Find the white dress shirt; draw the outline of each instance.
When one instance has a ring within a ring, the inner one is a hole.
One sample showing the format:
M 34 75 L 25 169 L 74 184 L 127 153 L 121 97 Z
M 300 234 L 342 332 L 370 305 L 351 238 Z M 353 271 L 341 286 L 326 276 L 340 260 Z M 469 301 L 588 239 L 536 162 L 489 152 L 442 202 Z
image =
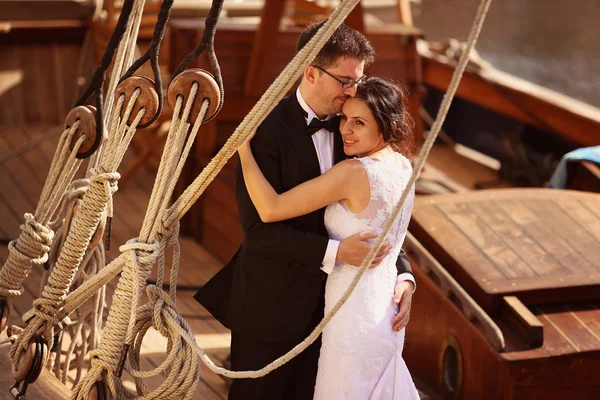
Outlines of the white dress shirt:
M 320 129 L 311 136 L 315 147 L 319 163 L 321 175 L 333 166 L 334 162 L 334 133 L 324 129 Z M 332 272 L 334 268 L 340 241 L 330 239 L 326 251 L 322 264 L 321 270 L 328 274 Z M 314 117 L 318 119 L 318 117 L 303 98 L 300 92 L 300 86 L 296 91 L 297 100 L 302 108 L 307 114 L 305 119 L 308 126 Z M 404 280 L 409 280 L 416 284 L 412 273 L 403 273 L 398 276 L 397 282 Z M 335 117 L 335 115 L 330 115 L 324 120 L 328 120 Z

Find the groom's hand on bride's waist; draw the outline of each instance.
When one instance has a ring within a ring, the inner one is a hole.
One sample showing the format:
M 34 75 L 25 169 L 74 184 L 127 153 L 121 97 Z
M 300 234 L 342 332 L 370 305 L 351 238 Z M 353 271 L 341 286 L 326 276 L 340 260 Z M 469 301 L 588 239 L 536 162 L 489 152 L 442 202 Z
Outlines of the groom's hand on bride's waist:
M 373 245 L 366 240 L 378 238 L 378 234 L 371 231 L 365 231 L 350 236 L 341 241 L 339 245 L 336 260 L 354 266 L 360 266 L 369 253 Z M 378 253 L 368 268 L 373 268 L 379 265 L 381 261 L 391 250 L 391 246 L 387 240 L 382 245 Z
M 394 331 L 399 331 L 407 326 L 410 316 L 410 312 L 412 300 L 412 296 L 414 291 L 414 283 L 409 280 L 403 280 L 396 283 L 393 302 L 398 305 L 398 313 L 393 319 L 392 323 Z

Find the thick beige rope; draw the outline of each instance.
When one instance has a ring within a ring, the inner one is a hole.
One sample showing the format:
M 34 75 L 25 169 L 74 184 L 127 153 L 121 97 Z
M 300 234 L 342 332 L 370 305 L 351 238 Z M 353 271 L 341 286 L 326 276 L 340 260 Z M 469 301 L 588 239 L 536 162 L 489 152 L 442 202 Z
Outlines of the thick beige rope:
M 115 291 L 114 301 L 108 319 L 106 332 L 99 349 L 93 353 L 92 368 L 73 393 L 73 398 L 84 398 L 91 389 L 92 385 L 102 377 L 102 372 L 106 371 L 107 380 L 112 393 L 119 393 L 122 397 L 126 392 L 115 373 L 118 367 L 115 357 L 115 347 L 119 348 L 123 342 L 122 331 L 120 337 L 108 337 L 119 332 L 119 318 L 113 329 L 113 315 L 122 314 L 124 308 L 130 310 L 136 310 L 139 303 L 139 294 L 146 278 L 150 272 L 146 262 L 140 262 L 136 253 L 136 257 L 128 256 L 129 260 L 133 261 L 132 267 L 128 268 L 131 263 L 127 263 L 119 282 L 117 292 L 123 282 L 124 291 L 130 289 L 129 293 L 124 293 L 123 302 Z M 263 113 L 261 118 L 251 118 L 252 123 L 258 126 L 293 83 L 290 74 L 295 75 L 295 79 L 315 56 L 323 45 L 351 11 L 359 0 L 354 0 L 342 4 L 320 31 L 295 58 L 276 82 L 263 97 L 256 108 Z M 135 250 L 138 254 L 142 251 L 156 251 L 159 247 L 157 243 L 148 243 L 153 229 L 171 231 L 171 230 L 162 226 L 174 227 L 172 223 L 168 225 L 161 224 L 162 220 L 156 212 L 159 203 L 155 196 L 160 195 L 158 188 L 164 187 L 162 172 L 170 168 L 162 168 L 171 151 L 168 147 L 169 139 L 163 155 L 148 209 L 138 242 L 127 248 L 123 245 L 122 250 Z M 171 331 L 178 333 L 177 344 L 183 339 L 189 347 L 201 352 L 207 362 L 211 363 L 213 368 L 217 368 L 212 362 L 196 344 L 192 331 L 187 324 L 176 311 L 169 316 L 168 312 L 163 318 L 170 323 Z M 136 286 L 133 285 L 133 281 L 126 283 L 130 268 L 141 275 Z M 125 343 L 130 345 L 132 337 L 132 330 L 133 313 L 129 319 L 130 323 L 125 336 Z M 238 134 L 234 133 L 238 146 L 245 137 L 241 135 L 242 130 L 238 128 Z M 160 203 L 166 206 L 169 200 L 168 196 L 163 196 Z M 229 158 L 236 150 L 229 145 Z M 219 169 L 227 162 L 220 151 L 222 163 Z M 129 307 L 120 308 L 117 304 L 126 304 L 129 303 Z M 158 251 L 160 255 L 164 252 L 164 248 Z M 173 338 L 169 337 L 169 343 L 173 343 Z M 188 397 L 194 391 L 187 391 Z M 160 329 L 165 334 L 166 328 Z M 175 180 L 171 177 L 173 187 Z M 153 298 L 160 298 L 156 294 Z M 138 387 L 138 391 L 144 388 Z M 196 378 L 190 381 L 195 382 Z M 184 166 L 182 161 L 180 166 Z M 172 167 L 172 163 L 168 164 Z
M 21 356 L 35 334 L 41 334 L 51 349 L 53 345 L 55 327 L 62 323 L 56 316 L 73 282 L 77 270 L 83 259 L 93 234 L 97 227 L 103 212 L 107 212 L 109 217 L 112 217 L 112 195 L 117 189 L 117 182 L 120 176 L 116 171 L 141 119 L 145 113 L 145 109 L 140 110 L 130 127 L 127 123 L 139 94 L 137 89 L 128 103 L 122 119 L 119 116 L 124 103 L 125 95 L 120 96 L 111 126 L 111 134 L 108 138 L 105 152 L 100 160 L 100 166 L 92 170 L 90 184 L 71 223 L 72 227 L 64 243 L 57 261 L 39 298 L 34 301 L 32 313 L 33 317 L 27 321 L 28 324 L 11 349 L 10 355 L 14 365 L 18 365 Z
M 175 288 L 179 265 L 178 226 L 167 232 L 160 223 L 160 216 L 166 208 L 172 195 L 178 177 L 188 156 L 209 104 L 204 102 L 197 120 L 189 134 L 190 126 L 185 122 L 188 118 L 199 86 L 195 83 L 192 88 L 183 112 L 181 112 L 182 98 L 178 98 L 173 119 L 139 238 L 131 240 L 120 248 L 123 254 L 107 267 L 118 264 L 123 270 L 115 291 L 103 338 L 98 349 L 91 352 L 92 367 L 74 391 L 72 399 L 86 398 L 93 384 L 105 374 L 112 394 L 118 394 L 119 398 L 134 398 L 132 394 L 124 388 L 118 375 L 118 367 L 125 344 L 133 349 L 128 370 L 138 384 L 138 395 L 148 394 L 146 398 L 178 398 L 182 395 L 193 396 L 199 377 L 199 361 L 192 349 L 185 349 L 179 340 L 169 340 L 168 348 L 169 355 L 160 367 L 153 371 L 139 372 L 139 352 L 143 335 L 151 325 L 168 338 L 170 330 L 162 324 L 160 313 L 165 303 L 174 307 L 176 295 Z M 174 251 L 171 273 L 171 292 L 169 298 L 163 297 L 164 291 L 154 286 L 148 287 L 149 304 L 139 307 L 146 280 L 157 259 L 157 286 L 161 287 L 164 280 L 165 250 L 171 246 Z M 152 391 L 142 383 L 141 378 L 156 375 L 167 372 L 169 378 L 158 388 Z M 187 354 L 182 360 L 179 354 Z
M 0 270 L 0 297 L 7 298 L 21 295 L 24 290 L 22 285 L 33 267 L 43 265 L 48 259 L 48 252 L 54 236 L 53 230 L 48 226 L 59 205 L 62 194 L 71 182 L 82 161 L 75 157 L 85 137 L 80 137 L 71 151 L 69 147 L 80 124 L 78 120 L 70 129 L 65 129 L 60 137 L 43 189 L 34 214 L 24 214 L 25 221 L 21 228 L 21 233 L 19 237 L 9 243 L 9 255 L 4 265 Z
M 105 306 L 105 286 L 94 294 L 92 302 L 87 303 L 76 309 L 72 324 L 65 324 L 60 336 L 59 341 L 55 346 L 59 351 L 50 353 L 47 366 L 63 384 L 67 384 L 68 374 L 73 366 L 76 371 L 76 376 L 71 385 L 75 386 L 80 378 L 88 352 L 96 348 L 99 343 Z M 56 235 L 49 254 L 49 268 L 43 275 L 41 285 L 42 291 L 45 286 L 55 266 L 60 251 L 69 232 L 70 224 L 66 217 L 68 210 L 72 211 L 81 200 L 88 188 L 90 183 L 88 179 L 80 179 L 73 182 L 70 189 L 65 194 L 61 211 L 58 218 L 50 224 Z M 106 265 L 104 244 L 101 240 L 98 245 L 91 249 L 88 249 L 69 289 L 72 291 L 96 274 Z M 33 316 L 33 312 L 28 312 L 22 317 L 26 320 Z
M 104 125 L 108 127 L 113 118 L 114 102 L 114 98 L 113 94 L 115 93 L 121 77 L 132 64 L 135 53 L 139 28 L 143 14 L 143 9 L 145 4 L 145 0 L 136 0 L 134 3 L 125 34 L 118 47 L 116 57 L 111 70 L 111 74 L 107 90 L 108 95 L 105 100 L 104 109 Z M 92 169 L 98 166 L 98 162 L 104 150 L 104 143 L 101 143 L 96 152 L 91 156 L 86 177 L 89 178 Z

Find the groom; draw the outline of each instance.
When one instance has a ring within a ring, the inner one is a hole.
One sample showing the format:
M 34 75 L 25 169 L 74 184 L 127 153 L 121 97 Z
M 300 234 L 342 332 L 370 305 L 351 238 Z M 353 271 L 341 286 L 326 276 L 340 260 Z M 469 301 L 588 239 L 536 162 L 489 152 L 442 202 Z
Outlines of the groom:
M 372 232 L 358 233 L 339 242 L 328 238 L 324 223 L 324 209 L 290 220 L 274 223 L 263 223 L 254 207 L 244 184 L 241 167 L 238 162 L 236 177 L 236 192 L 241 224 L 244 231 L 244 241 L 233 259 L 193 297 L 204 306 L 221 322 L 231 330 L 231 365 L 234 370 L 258 370 L 288 351 L 304 339 L 323 318 L 325 280 L 337 261 L 359 266 L 372 248 L 366 240 L 378 236 Z M 374 51 L 366 37 L 342 24 L 327 42 L 312 64 L 305 69 L 300 85 L 296 92 L 281 101 L 260 126 L 252 142 L 253 155 L 265 176 L 277 192 L 281 193 L 317 176 L 345 158 L 337 115 L 346 99 L 355 95 L 366 65 L 374 60 Z M 308 400 L 313 398 L 320 345 L 320 338 L 294 359 L 263 378 L 233 380 L 228 399 L 263 400 Z M 394 302 L 401 304 L 392 329 L 398 330 L 407 324 L 414 282 L 407 256 L 402 251 L 397 263 L 399 273 Z M 297 52 L 316 34 L 325 21 L 307 28 L 298 38 Z M 375 268 L 391 248 L 386 243 L 371 266 Z

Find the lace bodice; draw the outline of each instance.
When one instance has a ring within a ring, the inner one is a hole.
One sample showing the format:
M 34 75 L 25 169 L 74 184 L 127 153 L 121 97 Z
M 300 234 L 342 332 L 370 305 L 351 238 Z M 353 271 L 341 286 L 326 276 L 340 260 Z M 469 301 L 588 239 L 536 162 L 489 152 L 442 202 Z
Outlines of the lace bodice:
M 325 215 L 325 224 L 330 238 L 339 240 L 361 231 L 372 230 L 378 233 L 382 232 L 384 225 L 390 216 L 410 178 L 412 171 L 410 161 L 396 152 L 393 158 L 380 161 L 366 157 L 358 159 L 364 166 L 368 176 L 370 185 L 370 203 L 361 213 L 353 213 L 340 201 L 327 207 Z M 387 237 L 394 248 L 399 253 L 408 225 L 413 206 L 414 190 L 408 196 L 402 209 Z

